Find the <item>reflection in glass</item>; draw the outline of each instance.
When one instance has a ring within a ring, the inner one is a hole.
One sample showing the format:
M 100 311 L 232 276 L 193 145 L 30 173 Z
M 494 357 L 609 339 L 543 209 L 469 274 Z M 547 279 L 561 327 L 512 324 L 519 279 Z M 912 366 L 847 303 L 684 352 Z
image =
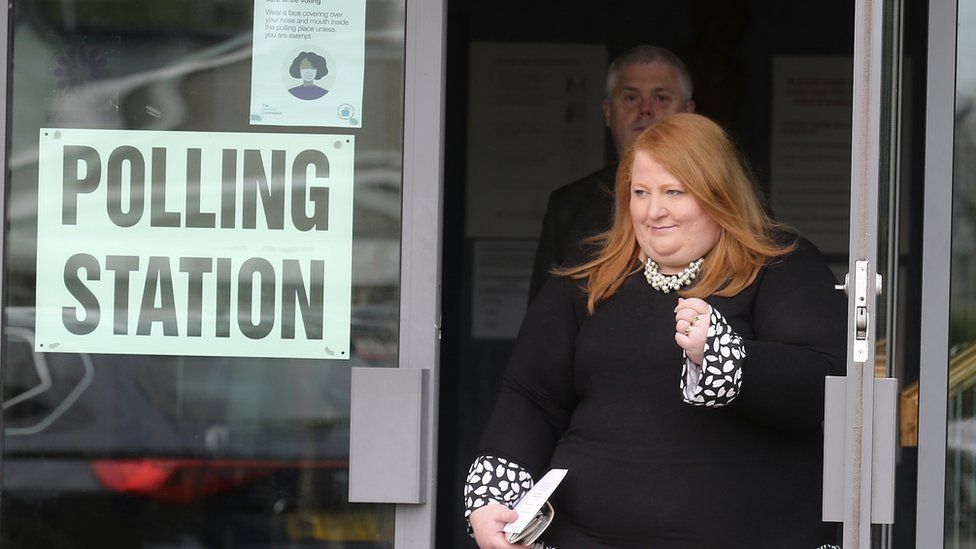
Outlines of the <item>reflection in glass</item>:
M 13 28 L 12 108 L 8 182 L 7 287 L 3 398 L 4 450 L 0 546 L 22 548 L 97 547 L 323 547 L 392 548 L 393 505 L 347 504 L 350 367 L 396 366 L 401 188 L 404 0 L 378 0 L 367 3 L 366 75 L 362 130 L 341 130 L 356 136 L 351 359 L 337 360 L 35 353 L 33 349 L 37 213 L 38 129 L 43 127 L 226 132 L 338 133 L 336 129 L 255 127 L 248 124 L 252 2 L 240 0 L 41 0 L 17 3 Z
M 950 350 L 948 408 L 946 502 L 946 548 L 956 549 L 976 546 L 976 63 L 970 54 L 976 46 L 976 0 L 960 0 L 958 7 L 957 79 L 954 147 L 952 245 L 950 307 Z

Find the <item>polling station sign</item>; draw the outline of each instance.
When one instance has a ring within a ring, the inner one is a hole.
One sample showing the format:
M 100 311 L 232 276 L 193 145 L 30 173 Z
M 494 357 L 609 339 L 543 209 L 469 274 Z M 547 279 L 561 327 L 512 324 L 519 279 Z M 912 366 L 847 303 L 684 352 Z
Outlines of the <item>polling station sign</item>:
M 35 350 L 43 352 L 66 352 L 340 359 L 349 358 L 354 150 L 354 136 L 61 129 L 40 129 L 39 157 Z

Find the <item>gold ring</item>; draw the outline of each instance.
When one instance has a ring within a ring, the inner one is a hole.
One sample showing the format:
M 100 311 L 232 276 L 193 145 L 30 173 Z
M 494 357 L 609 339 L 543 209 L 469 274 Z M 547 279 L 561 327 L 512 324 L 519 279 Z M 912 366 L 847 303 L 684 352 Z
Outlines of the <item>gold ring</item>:
M 689 325 L 689 326 L 685 328 L 683 332 L 685 336 L 690 336 L 690 334 L 692 330 L 692 325 Z
M 700 315 L 696 314 L 690 324 L 691 326 L 695 326 L 700 319 Z

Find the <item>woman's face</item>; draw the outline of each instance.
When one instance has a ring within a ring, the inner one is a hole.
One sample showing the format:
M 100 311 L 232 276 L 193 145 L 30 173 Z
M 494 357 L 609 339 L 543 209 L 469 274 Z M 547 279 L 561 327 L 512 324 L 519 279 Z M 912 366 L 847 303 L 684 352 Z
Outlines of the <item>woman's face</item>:
M 299 65 L 300 73 L 303 81 L 310 82 L 314 79 L 317 72 L 311 62 L 307 59 L 303 59 Z
M 658 263 L 662 273 L 671 274 L 679 272 L 691 263 L 707 254 L 717 242 L 720 234 L 720 226 L 701 206 L 678 179 L 646 153 L 637 152 L 634 159 L 629 205 L 636 237 L 642 253 L 642 259 L 649 257 Z

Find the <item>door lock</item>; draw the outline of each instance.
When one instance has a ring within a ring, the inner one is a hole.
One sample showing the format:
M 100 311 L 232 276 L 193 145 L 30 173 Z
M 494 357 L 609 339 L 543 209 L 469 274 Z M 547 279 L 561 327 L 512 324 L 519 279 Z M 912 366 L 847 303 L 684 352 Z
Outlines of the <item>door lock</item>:
M 855 335 L 857 340 L 867 340 L 868 320 L 868 315 L 866 307 L 862 306 L 857 306 L 855 312 L 855 323 L 856 333 Z
M 855 262 L 855 281 L 854 288 L 855 292 L 854 317 L 855 336 L 853 346 L 853 361 L 864 363 L 868 360 L 868 340 L 869 318 L 867 295 L 868 265 L 867 261 L 860 260 Z

